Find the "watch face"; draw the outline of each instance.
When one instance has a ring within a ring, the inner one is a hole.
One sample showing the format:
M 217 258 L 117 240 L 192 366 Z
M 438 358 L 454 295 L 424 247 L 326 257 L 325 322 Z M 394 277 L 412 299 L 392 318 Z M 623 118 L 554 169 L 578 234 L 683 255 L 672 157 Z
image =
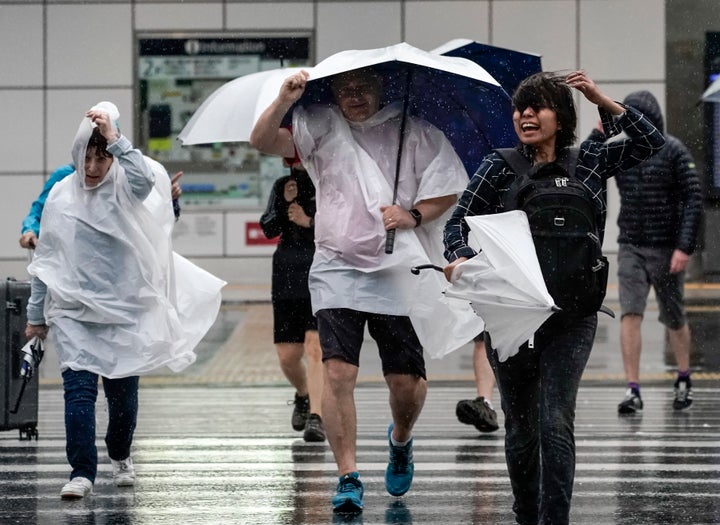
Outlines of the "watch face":
M 409 210 L 409 212 L 415 220 L 416 222 L 416 227 L 420 225 L 422 220 L 422 216 L 418 210 L 413 208 L 414 209 Z

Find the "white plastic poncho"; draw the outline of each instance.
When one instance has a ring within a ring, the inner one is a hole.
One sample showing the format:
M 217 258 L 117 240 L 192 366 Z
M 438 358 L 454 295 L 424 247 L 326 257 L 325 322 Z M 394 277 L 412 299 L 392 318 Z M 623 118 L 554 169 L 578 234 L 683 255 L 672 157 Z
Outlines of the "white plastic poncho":
M 466 302 L 449 300 L 441 295 L 446 280 L 439 272 L 425 271 L 416 276 L 410 273 L 410 267 L 429 263 L 444 264 L 442 253 L 442 230 L 448 214 L 412 230 L 397 230 L 393 254 L 384 253 L 386 235 L 379 207 L 391 205 L 399 144 L 400 104 L 392 104 L 361 123 L 348 122 L 337 107 L 317 106 L 295 109 L 293 117 L 293 135 L 301 159 L 316 186 L 317 212 L 315 218 L 316 251 L 309 280 L 313 309 L 344 308 L 383 314 L 409 316 L 423 346 L 432 357 L 440 357 L 468 342 L 482 330 L 482 324 Z M 411 117 L 407 119 L 396 204 L 408 210 L 421 200 L 462 193 L 466 186 L 468 178 L 462 163 L 442 132 L 427 122 Z
M 83 119 L 75 139 L 72 156 L 77 171 L 53 186 L 43 211 L 41 238 L 28 271 L 47 286 L 44 311 L 51 341 L 55 346 L 62 368 L 91 371 L 105 377 L 115 378 L 146 374 L 166 366 L 175 371 L 180 371 L 195 361 L 194 348 L 213 323 L 220 306 L 220 290 L 225 283 L 172 253 L 170 233 L 174 219 L 170 203 L 170 180 L 160 164 L 148 162 L 157 174 L 155 187 L 143 203 L 132 191 L 127 174 L 116 158 L 104 180 L 90 189 L 83 184 L 85 151 L 93 126 L 89 119 Z M 194 292 L 192 287 L 200 287 L 203 295 Z M 187 295 L 200 299 L 195 304 Z

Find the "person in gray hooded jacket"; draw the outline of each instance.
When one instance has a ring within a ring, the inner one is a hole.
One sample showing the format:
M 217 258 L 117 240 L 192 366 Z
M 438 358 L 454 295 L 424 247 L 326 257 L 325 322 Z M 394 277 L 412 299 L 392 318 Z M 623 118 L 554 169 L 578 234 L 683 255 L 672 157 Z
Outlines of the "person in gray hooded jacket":
M 665 133 L 666 145 L 659 153 L 635 167 L 616 175 L 621 201 L 618 223 L 619 229 L 618 273 L 619 295 L 621 310 L 621 347 L 627 386 L 625 398 L 618 406 L 618 414 L 633 414 L 643 409 L 639 375 L 641 347 L 641 326 L 650 287 L 654 288 L 658 303 L 660 322 L 667 327 L 670 346 L 676 359 L 677 375 L 673 405 L 674 410 L 687 410 L 692 404 L 690 372 L 690 357 L 691 337 L 684 306 L 683 277 L 688 261 L 695 249 L 703 211 L 701 187 L 693 158 L 685 145 L 676 137 Z M 658 101 L 649 91 L 636 91 L 626 96 L 624 103 L 642 112 L 659 130 L 664 131 L 664 120 Z M 591 139 L 605 141 L 604 135 L 596 129 L 591 135 Z

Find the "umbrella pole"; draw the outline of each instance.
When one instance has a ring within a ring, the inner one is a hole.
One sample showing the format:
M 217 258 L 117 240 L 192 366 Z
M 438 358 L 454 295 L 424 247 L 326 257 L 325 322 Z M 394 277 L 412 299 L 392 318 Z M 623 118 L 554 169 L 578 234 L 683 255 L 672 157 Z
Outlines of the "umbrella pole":
M 399 180 L 399 174 L 401 163 L 406 123 L 409 98 L 409 90 L 411 79 L 411 71 L 406 69 L 405 76 L 406 84 L 404 93 L 402 114 L 399 135 L 399 144 L 396 162 L 396 171 L 393 188 L 393 192 L 392 205 L 396 203 Z M 396 229 L 392 228 L 386 232 L 385 254 L 393 254 Z

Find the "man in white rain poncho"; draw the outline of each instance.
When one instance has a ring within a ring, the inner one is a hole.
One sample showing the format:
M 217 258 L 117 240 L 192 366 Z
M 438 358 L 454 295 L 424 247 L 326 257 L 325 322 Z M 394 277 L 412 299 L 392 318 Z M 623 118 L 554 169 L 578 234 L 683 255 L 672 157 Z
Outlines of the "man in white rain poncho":
M 155 177 L 153 170 L 162 167 L 142 156 L 120 132 L 109 113 L 115 105 L 103 102 L 86 113 L 75 138 L 71 155 L 76 171 L 52 187 L 42 214 L 42 233 L 28 271 L 32 277 L 32 292 L 28 307 L 27 338 L 48 336 L 60 359 L 65 397 L 66 452 L 72 469 L 69 482 L 60 490 L 63 498 L 80 498 L 91 492 L 97 471 L 97 451 L 95 445 L 95 406 L 98 378 L 102 376 L 109 418 L 105 440 L 113 468 L 114 483 L 120 486 L 133 485 L 136 476 L 129 452 L 137 419 L 138 397 L 138 376 L 166 367 L 179 372 L 196 359 L 193 349 L 215 320 L 220 303 L 220 290 L 224 283 L 173 253 L 170 237 L 173 219 L 168 175 Z
M 280 125 L 284 116 L 303 93 L 309 73 L 302 71 L 286 79 L 278 96 L 258 120 L 251 136 L 251 144 L 263 152 L 289 157 L 298 154 L 316 186 L 317 212 L 315 218 L 316 251 L 309 278 L 313 309 L 317 315 L 326 377 L 323 399 L 326 432 L 336 460 L 340 477 L 333 503 L 336 512 L 361 511 L 363 491 L 356 464 L 356 414 L 353 398 L 365 325 L 378 344 L 384 375 L 389 388 L 393 422 L 388 430 L 390 458 L 385 477 L 386 488 L 391 495 L 403 495 L 413 482 L 412 429 L 423 406 L 426 394 L 426 378 L 423 347 L 433 330 L 429 325 L 432 308 L 422 308 L 440 297 L 442 283 L 432 271 L 414 277 L 409 270 L 411 266 L 441 259 L 443 215 L 453 205 L 468 180 L 463 165 L 442 132 L 426 122 L 407 117 L 396 203 L 392 203 L 398 151 L 402 107 L 393 105 L 380 108 L 382 78 L 369 68 L 333 76 L 332 88 L 337 105 L 294 109 L 292 133 Z M 384 254 L 386 230 L 397 229 L 393 254 Z M 439 320 L 433 332 L 454 335 L 453 330 Z M 470 341 L 479 330 L 477 318 L 462 342 Z

